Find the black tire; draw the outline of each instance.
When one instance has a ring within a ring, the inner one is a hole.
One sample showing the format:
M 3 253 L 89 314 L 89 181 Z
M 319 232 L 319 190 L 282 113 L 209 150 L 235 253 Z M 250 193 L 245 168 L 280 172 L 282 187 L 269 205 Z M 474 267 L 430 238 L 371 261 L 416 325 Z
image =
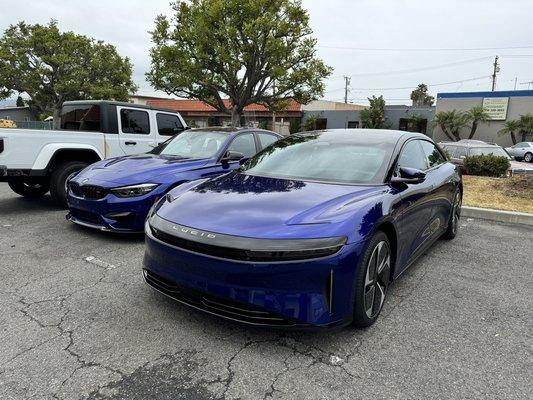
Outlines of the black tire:
M 49 190 L 49 185 L 47 181 L 42 181 L 28 182 L 21 180 L 7 182 L 8 184 L 13 191 L 18 194 L 25 197 L 30 198 L 38 198 L 44 196 Z
M 67 207 L 67 202 L 66 195 L 67 197 L 66 184 L 67 180 L 76 173 L 84 168 L 89 164 L 82 162 L 75 161 L 73 162 L 68 162 L 60 165 L 55 168 L 51 175 L 50 180 L 50 194 L 54 202 L 58 205 L 62 207 Z
M 462 204 L 462 194 L 460 190 L 457 190 L 454 196 L 453 204 L 452 205 L 452 209 L 448 223 L 447 229 L 441 237 L 446 240 L 451 240 L 456 237 L 459 226 L 460 217 Z
M 529 152 L 525 154 L 523 160 L 526 162 L 532 162 L 533 160 L 533 154 Z
M 381 231 L 377 231 L 370 240 L 359 262 L 355 282 L 355 291 L 354 306 L 352 326 L 363 328 L 372 325 L 376 320 L 380 313 L 386 297 L 387 289 L 391 279 L 391 247 L 387 235 Z M 371 288 L 372 284 L 371 279 L 375 280 L 373 292 Z M 386 253 L 380 253 L 386 249 Z

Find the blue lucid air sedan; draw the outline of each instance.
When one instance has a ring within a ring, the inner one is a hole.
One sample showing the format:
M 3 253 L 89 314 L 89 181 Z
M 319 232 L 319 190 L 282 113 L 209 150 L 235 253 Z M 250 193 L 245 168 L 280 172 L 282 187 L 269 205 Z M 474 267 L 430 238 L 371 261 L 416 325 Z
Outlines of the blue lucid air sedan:
M 361 327 L 369 326 L 376 320 L 382 308 L 389 284 L 439 237 L 453 239 L 457 232 L 462 200 L 462 180 L 458 168 L 447 160 L 441 150 L 427 136 L 394 130 L 354 130 L 330 130 L 293 135 L 266 148 L 239 169 L 223 176 L 181 186 L 173 190 L 150 210 L 146 225 L 146 248 L 143 271 L 146 282 L 159 291 L 181 302 L 210 313 L 250 324 L 287 327 L 311 326 L 324 327 L 352 324 Z
M 104 160 L 89 166 L 69 181 L 67 197 L 69 212 L 66 218 L 75 223 L 105 231 L 126 232 L 142 232 L 147 214 L 152 205 L 171 189 L 186 182 L 227 173 L 239 167 L 241 163 L 281 137 L 273 132 L 257 129 L 214 128 L 188 130 L 175 136 L 147 153 Z

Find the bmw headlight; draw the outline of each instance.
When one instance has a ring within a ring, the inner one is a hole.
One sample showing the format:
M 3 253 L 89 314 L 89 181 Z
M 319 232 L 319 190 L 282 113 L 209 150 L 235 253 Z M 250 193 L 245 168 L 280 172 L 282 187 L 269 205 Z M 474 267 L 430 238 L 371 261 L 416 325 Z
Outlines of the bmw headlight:
M 146 184 L 142 184 L 127 186 L 111 189 L 111 193 L 112 193 L 118 197 L 122 198 L 135 197 L 142 196 L 154 190 L 159 184 L 155 184 L 147 183 Z

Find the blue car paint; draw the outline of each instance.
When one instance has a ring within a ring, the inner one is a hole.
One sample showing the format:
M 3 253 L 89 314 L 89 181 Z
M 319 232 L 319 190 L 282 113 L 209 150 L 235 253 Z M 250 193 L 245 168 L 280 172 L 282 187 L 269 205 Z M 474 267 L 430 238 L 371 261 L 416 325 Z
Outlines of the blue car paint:
M 136 197 L 120 198 L 111 193 L 107 194 L 104 198 L 96 200 L 82 198 L 76 196 L 69 190 L 67 194 L 67 200 L 70 212 L 67 217 L 75 222 L 103 230 L 119 232 L 142 232 L 147 213 L 154 203 L 173 188 L 187 182 L 228 173 L 241 165 L 239 161 L 220 163 L 220 158 L 225 154 L 233 139 L 241 134 L 253 132 L 275 134 L 272 132 L 259 130 L 239 129 L 228 134 L 226 141 L 212 158 L 198 160 L 178 159 L 171 157 L 148 153 L 130 156 L 119 157 L 100 161 L 91 165 L 70 180 L 81 185 L 93 185 L 108 189 L 144 183 L 151 183 L 158 184 L 157 188 L 145 195 Z M 111 213 L 134 212 L 135 220 L 126 223 L 106 216 Z M 76 218 L 80 210 L 97 215 L 103 223 L 96 223 Z
M 397 277 L 446 230 L 452 207 L 453 196 L 461 185 L 460 173 L 453 164 L 447 162 L 428 170 L 425 181 L 419 184 L 400 186 L 388 183 L 373 185 L 344 185 L 251 176 L 235 171 L 223 176 L 172 190 L 169 194 L 170 201 L 165 199 L 158 205 L 157 216 L 176 224 L 185 225 L 204 232 L 212 232 L 245 237 L 271 239 L 297 239 L 345 236 L 348 242 L 338 253 L 324 258 L 300 261 L 245 262 L 220 258 L 185 250 L 165 243 L 153 236 L 147 221 L 144 269 L 170 282 L 224 299 L 255 306 L 286 318 L 296 325 L 309 325 L 325 327 L 350 323 L 353 314 L 354 283 L 360 257 L 375 230 L 380 229 L 395 233 L 397 243 L 392 243 L 396 251 L 392 254 L 394 265 L 392 280 Z M 423 135 L 398 134 L 398 140 L 391 163 L 391 171 L 404 142 Z M 333 287 L 333 304 L 330 310 L 325 287 L 330 276 L 334 276 Z

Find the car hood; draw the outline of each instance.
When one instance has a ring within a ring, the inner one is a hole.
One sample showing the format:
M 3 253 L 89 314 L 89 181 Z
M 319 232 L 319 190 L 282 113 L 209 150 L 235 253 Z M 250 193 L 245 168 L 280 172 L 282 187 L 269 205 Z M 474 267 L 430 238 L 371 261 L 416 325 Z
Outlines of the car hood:
M 206 165 L 210 161 L 205 159 L 197 160 L 169 157 L 151 154 L 140 154 L 103 160 L 92 165 L 80 172 L 73 180 L 79 183 L 87 183 L 91 182 L 106 187 L 112 187 L 117 185 L 126 185 L 140 183 L 165 183 L 165 176 L 169 174 L 174 174 L 200 168 Z
M 357 213 L 365 214 L 376 202 L 376 198 L 388 190 L 388 186 L 364 186 L 317 183 L 246 175 L 241 173 L 231 173 L 224 176 L 205 181 L 195 186 L 190 184 L 169 192 L 174 200 L 163 205 L 157 212 L 159 216 L 174 223 L 207 231 L 239 236 L 272 238 L 305 237 L 324 237 L 344 234 L 346 220 L 352 220 L 349 229 L 353 231 L 353 218 Z

